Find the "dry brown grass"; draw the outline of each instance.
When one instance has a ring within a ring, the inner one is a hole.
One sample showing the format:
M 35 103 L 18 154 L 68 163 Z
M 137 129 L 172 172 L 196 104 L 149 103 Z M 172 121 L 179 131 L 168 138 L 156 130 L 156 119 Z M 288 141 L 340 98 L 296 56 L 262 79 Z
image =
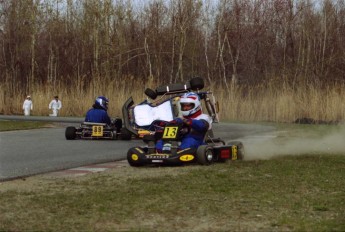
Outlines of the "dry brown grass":
M 223 90 L 217 93 L 218 99 L 221 104 L 221 118 L 228 120 L 255 121 L 290 122 L 303 117 L 312 118 L 316 120 L 331 121 L 343 121 L 345 117 L 345 95 L 344 86 L 325 87 L 325 88 L 311 85 L 305 86 L 300 86 L 294 89 L 290 86 L 284 85 L 278 86 L 268 85 L 259 87 L 243 88 L 232 86 L 228 93 Z
M 296 87 L 286 84 L 277 84 L 269 83 L 261 86 L 249 87 L 231 86 L 229 90 L 219 86 L 212 86 L 209 90 L 213 91 L 220 104 L 220 120 L 259 121 L 290 122 L 302 117 L 309 117 L 316 120 L 335 121 L 343 121 L 345 117 L 345 85 L 323 86 L 301 84 Z M 18 90 L 16 94 L 11 94 L 11 100 L 8 99 L 9 88 L 10 84 L 6 83 L 0 84 L 0 113 L 5 114 L 22 114 L 22 104 L 27 94 L 31 94 L 34 105 L 33 115 L 49 115 L 48 104 L 54 95 L 58 95 L 62 101 L 63 107 L 60 113 L 61 116 L 84 116 L 86 111 L 90 108 L 96 96 L 105 95 L 110 99 L 110 105 L 109 114 L 113 117 L 122 115 L 121 108 L 124 102 L 131 96 L 137 104 L 145 98 L 144 91 L 147 87 L 153 88 L 157 87 L 148 83 L 144 84 L 140 83 L 129 77 L 121 80 L 100 81 L 97 77 L 87 85 L 79 80 L 77 80 L 68 86 L 57 84 L 55 88 L 39 85 L 31 87 L 34 90 L 27 93 Z

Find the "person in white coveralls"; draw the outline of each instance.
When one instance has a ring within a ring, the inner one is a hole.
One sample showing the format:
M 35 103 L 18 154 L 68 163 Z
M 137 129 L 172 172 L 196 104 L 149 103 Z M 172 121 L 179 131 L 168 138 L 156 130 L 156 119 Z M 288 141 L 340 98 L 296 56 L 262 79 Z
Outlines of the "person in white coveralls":
M 52 114 L 49 114 L 49 116 L 58 116 L 58 113 L 62 106 L 62 104 L 58 97 L 59 96 L 55 96 L 53 100 L 49 103 L 49 109 L 53 110 L 52 111 Z
M 33 104 L 31 98 L 32 97 L 28 95 L 26 99 L 24 101 L 23 105 L 24 115 L 26 116 L 30 116 L 31 109 L 32 111 L 33 109 Z

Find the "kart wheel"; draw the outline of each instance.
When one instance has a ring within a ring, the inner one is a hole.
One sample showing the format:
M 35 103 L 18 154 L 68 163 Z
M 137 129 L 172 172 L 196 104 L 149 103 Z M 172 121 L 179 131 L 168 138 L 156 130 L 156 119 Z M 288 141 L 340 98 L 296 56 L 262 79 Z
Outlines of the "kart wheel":
M 227 144 L 229 145 L 238 147 L 237 148 L 237 160 L 243 160 L 245 156 L 245 153 L 243 143 L 239 141 L 232 141 Z
M 110 139 L 114 140 L 117 140 L 117 134 L 116 130 L 114 131 L 112 131 L 112 138 Z
M 132 135 L 130 131 L 129 130 L 125 128 L 121 128 L 120 137 L 122 140 L 131 140 Z
M 191 89 L 194 91 L 200 90 L 204 88 L 204 80 L 202 78 L 198 77 L 195 77 L 191 79 L 190 82 Z
M 202 145 L 200 146 L 199 146 L 196 153 L 197 155 L 197 160 L 199 164 L 204 165 L 208 165 L 212 163 L 213 161 L 213 151 L 211 147 L 206 145 Z
M 133 147 L 129 149 L 127 153 L 127 160 L 130 165 L 130 166 L 137 167 L 141 166 L 143 165 L 140 160 L 140 155 L 138 153 L 140 152 L 138 152 L 136 147 Z
M 157 94 L 156 91 L 153 90 L 149 88 L 146 88 L 144 93 L 149 97 L 154 100 L 157 98 Z
M 116 132 L 119 133 L 120 133 L 121 127 L 122 129 L 122 123 L 123 125 L 122 120 L 121 118 L 117 118 L 113 120 L 112 125 L 116 128 Z
M 68 140 L 72 140 L 76 139 L 76 128 L 74 127 L 67 127 L 65 131 L 65 138 Z

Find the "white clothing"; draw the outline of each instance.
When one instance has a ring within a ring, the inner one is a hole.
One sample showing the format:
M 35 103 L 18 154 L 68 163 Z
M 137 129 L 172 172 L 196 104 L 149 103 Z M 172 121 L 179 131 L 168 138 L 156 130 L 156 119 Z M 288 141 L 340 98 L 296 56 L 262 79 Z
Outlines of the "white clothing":
M 33 105 L 31 100 L 27 99 L 26 99 L 23 104 L 24 115 L 26 116 L 30 116 L 30 111 L 33 110 Z
M 190 118 L 192 119 L 196 119 L 198 120 L 202 119 L 208 122 L 209 123 L 209 127 L 208 130 L 211 130 L 212 128 L 212 124 L 213 120 L 212 119 L 209 115 L 205 114 L 202 114 L 194 118 Z
M 170 101 L 167 101 L 157 106 L 152 106 L 148 104 L 144 104 L 135 106 L 133 111 L 135 123 L 139 126 L 150 126 L 153 121 L 158 120 L 169 121 L 173 120 L 173 115 L 172 106 Z
M 53 99 L 49 104 L 49 109 L 53 110 L 52 111 L 52 114 L 48 115 L 51 116 L 58 116 L 58 111 L 61 109 L 62 105 L 61 101 L 59 100 Z

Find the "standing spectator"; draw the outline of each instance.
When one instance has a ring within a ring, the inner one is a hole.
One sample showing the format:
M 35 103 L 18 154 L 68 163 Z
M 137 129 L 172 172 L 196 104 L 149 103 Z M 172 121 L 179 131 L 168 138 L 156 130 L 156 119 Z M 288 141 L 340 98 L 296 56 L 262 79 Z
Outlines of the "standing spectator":
M 55 96 L 53 100 L 49 103 L 49 109 L 53 110 L 52 111 L 52 114 L 49 114 L 49 116 L 58 116 L 58 113 L 62 106 L 62 104 L 58 97 L 59 96 Z
M 33 104 L 31 98 L 31 97 L 29 94 L 26 99 L 24 101 L 23 105 L 24 115 L 26 116 L 30 116 L 30 111 L 33 110 Z

